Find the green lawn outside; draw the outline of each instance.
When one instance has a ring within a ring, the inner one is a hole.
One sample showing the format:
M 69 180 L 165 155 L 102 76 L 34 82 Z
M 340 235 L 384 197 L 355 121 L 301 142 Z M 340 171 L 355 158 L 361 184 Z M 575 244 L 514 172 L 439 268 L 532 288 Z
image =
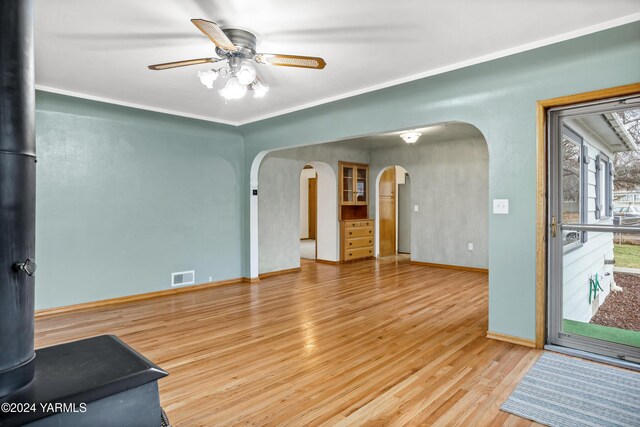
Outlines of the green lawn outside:
M 634 268 L 640 268 L 640 246 L 636 245 L 620 244 L 614 244 L 614 250 L 615 266 L 619 267 Z
M 563 333 L 574 334 L 604 340 L 617 343 L 640 347 L 640 332 L 627 330 L 616 328 L 564 319 L 563 320 Z

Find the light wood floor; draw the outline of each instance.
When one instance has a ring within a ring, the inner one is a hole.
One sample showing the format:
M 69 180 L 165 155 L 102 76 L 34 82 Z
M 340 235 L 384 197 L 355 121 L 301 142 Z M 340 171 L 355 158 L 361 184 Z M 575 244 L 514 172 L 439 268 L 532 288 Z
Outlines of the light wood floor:
M 268 278 L 255 285 L 237 284 L 112 307 L 41 318 L 36 321 L 36 345 L 40 347 L 100 334 L 115 334 L 171 374 L 160 382 L 161 400 L 174 426 L 263 425 L 449 425 L 476 426 L 491 425 L 530 426 L 531 422 L 502 412 L 498 409 L 541 351 L 487 339 L 487 278 L 485 274 L 411 265 L 404 259 L 368 261 L 337 267 L 304 261 L 302 272 Z

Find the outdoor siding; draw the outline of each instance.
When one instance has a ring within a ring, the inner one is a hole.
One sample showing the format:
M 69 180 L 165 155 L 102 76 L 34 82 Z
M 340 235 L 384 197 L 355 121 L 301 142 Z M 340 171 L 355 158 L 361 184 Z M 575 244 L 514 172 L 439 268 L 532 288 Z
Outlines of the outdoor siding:
M 609 293 L 612 274 L 612 265 L 604 265 L 604 260 L 613 258 L 613 242 L 608 233 L 590 233 L 588 242 L 580 248 L 566 254 L 564 258 L 565 264 L 563 273 L 564 291 L 564 309 L 563 318 L 586 322 L 590 320 L 593 314 L 592 307 L 588 300 L 589 296 L 589 276 L 597 273 L 601 286 L 605 290 L 599 294 L 600 305 Z M 604 275 L 609 272 L 609 276 Z
M 613 259 L 613 235 L 609 233 L 601 233 L 589 232 L 587 241 L 580 247 L 564 254 L 563 285 L 564 292 L 563 301 L 563 317 L 567 319 L 584 322 L 589 322 L 598 306 L 602 304 L 609 293 L 613 276 L 613 266 L 604 264 L 605 259 Z M 585 145 L 588 149 L 589 160 L 587 178 L 587 218 L 589 224 L 612 224 L 612 218 L 596 219 L 596 157 L 601 153 L 612 159 L 614 154 L 608 150 L 603 143 L 574 121 L 569 127 L 583 137 Z M 599 293 L 599 297 L 593 304 L 589 304 L 589 276 L 594 276 L 597 272 L 600 284 L 604 291 Z

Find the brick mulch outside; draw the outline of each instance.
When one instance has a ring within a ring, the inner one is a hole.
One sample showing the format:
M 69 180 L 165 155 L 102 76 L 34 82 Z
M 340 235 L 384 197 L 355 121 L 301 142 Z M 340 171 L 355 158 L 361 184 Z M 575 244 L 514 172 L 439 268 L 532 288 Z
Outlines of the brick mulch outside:
M 629 330 L 640 331 L 640 276 L 630 274 L 614 273 L 614 279 L 617 285 L 623 288 L 623 292 L 610 292 L 605 301 L 598 310 L 595 316 L 591 319 L 590 323 Z

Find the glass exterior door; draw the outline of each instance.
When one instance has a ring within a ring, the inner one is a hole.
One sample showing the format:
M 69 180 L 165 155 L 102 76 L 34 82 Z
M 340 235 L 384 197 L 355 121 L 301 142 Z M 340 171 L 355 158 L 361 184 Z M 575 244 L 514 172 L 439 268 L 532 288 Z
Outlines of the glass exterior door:
M 640 106 L 626 103 L 623 98 L 605 102 L 555 109 L 549 111 L 549 246 L 548 339 L 549 343 L 640 363 L 640 237 Z

